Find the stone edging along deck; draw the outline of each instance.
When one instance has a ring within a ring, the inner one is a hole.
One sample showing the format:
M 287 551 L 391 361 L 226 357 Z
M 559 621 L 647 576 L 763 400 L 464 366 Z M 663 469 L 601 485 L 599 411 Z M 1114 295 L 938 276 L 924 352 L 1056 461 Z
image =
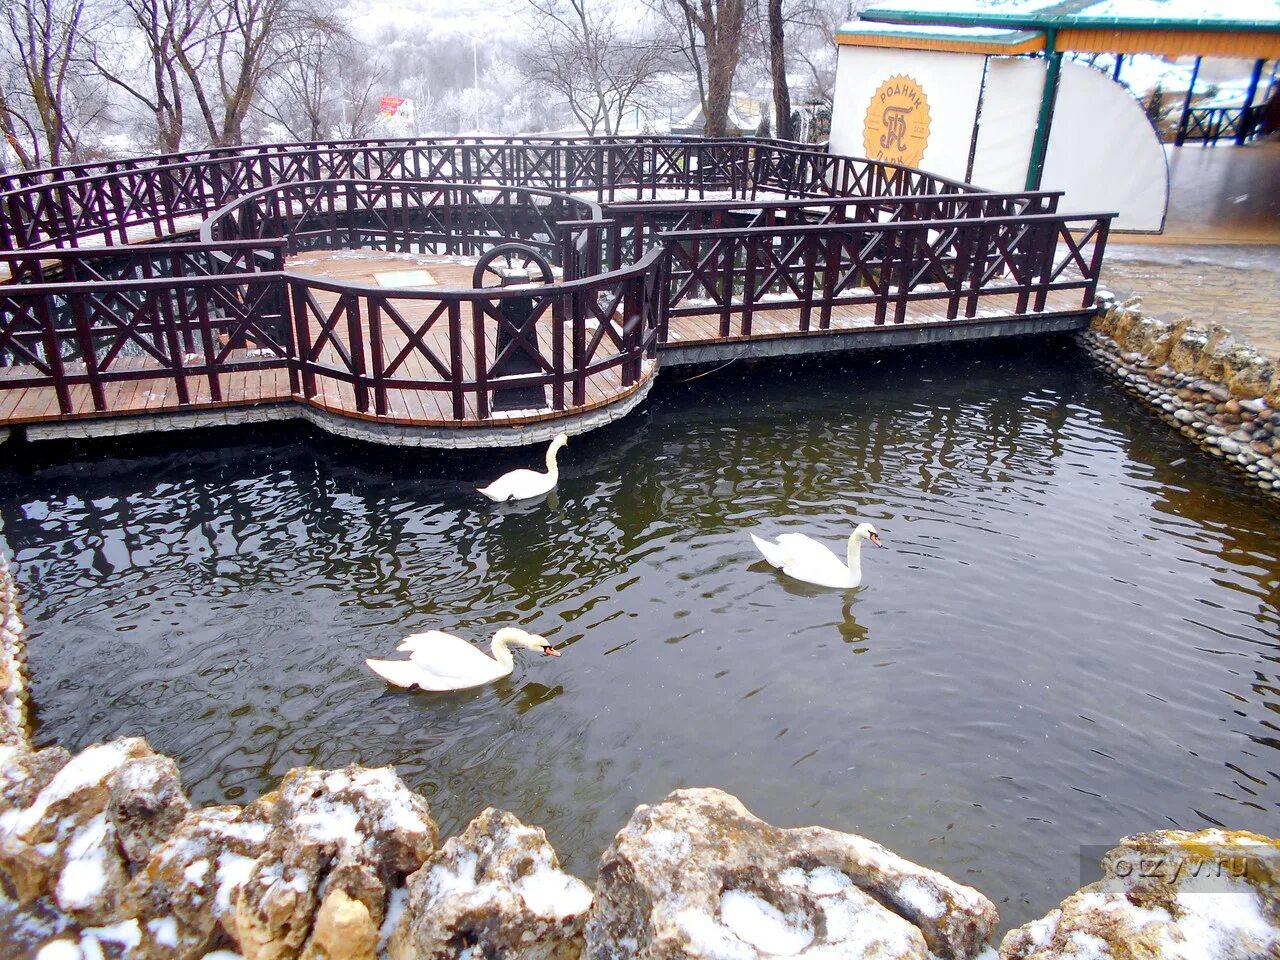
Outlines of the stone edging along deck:
M 1099 310 L 1090 328 L 1079 336 L 1085 351 L 1139 401 L 1211 455 L 1224 461 L 1269 495 L 1280 499 L 1280 377 L 1272 360 L 1234 337 L 1230 330 L 1218 324 L 1186 319 L 1172 324 L 1143 315 L 1137 297 L 1121 303 L 1100 295 Z

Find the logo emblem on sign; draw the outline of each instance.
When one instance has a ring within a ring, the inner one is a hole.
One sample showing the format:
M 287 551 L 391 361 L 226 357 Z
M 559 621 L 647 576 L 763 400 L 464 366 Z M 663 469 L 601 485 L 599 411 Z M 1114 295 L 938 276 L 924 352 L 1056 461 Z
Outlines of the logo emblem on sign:
M 928 101 L 919 83 L 907 75 L 894 75 L 885 80 L 875 92 L 868 107 L 864 123 L 864 154 L 871 159 L 910 166 L 918 166 L 923 158 L 930 130 L 930 111 Z

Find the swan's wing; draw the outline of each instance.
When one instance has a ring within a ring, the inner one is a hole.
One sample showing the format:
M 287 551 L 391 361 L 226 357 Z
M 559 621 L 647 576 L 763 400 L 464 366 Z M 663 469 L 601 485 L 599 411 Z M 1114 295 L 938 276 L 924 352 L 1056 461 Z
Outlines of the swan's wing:
M 806 562 L 825 556 L 839 563 L 838 558 L 825 546 L 807 535 L 799 533 L 787 533 L 776 537 L 778 546 L 787 559 L 787 563 Z
M 780 546 L 764 539 L 752 533 L 751 538 L 758 550 L 772 566 L 780 568 L 787 564 L 787 556 Z
M 550 489 L 547 475 L 528 469 L 517 469 L 501 476 L 487 487 L 479 488 L 478 492 L 492 500 L 500 502 L 512 499 L 522 499 L 538 495 Z
M 786 566 L 782 568 L 782 572 L 789 577 L 818 586 L 836 589 L 849 589 L 857 586 L 852 577 L 847 567 L 837 562 L 834 566 L 819 566 L 815 565 L 801 566 Z
M 791 577 L 822 586 L 839 588 L 852 586 L 848 565 L 839 559 L 829 548 L 803 534 L 793 533 L 778 537 L 779 548 L 786 556 L 786 561 L 782 568 L 784 573 Z
M 461 644 L 470 648 L 471 645 L 462 639 L 438 630 L 431 630 L 405 637 L 395 648 L 399 652 L 413 652 L 420 649 L 439 649 L 441 645 L 454 645 Z
M 441 676 L 457 677 L 483 673 L 488 670 L 501 669 L 493 658 L 467 641 L 455 636 L 439 631 L 429 631 L 406 638 L 397 648 L 398 652 L 410 652 L 410 660 L 415 664 Z
M 394 685 L 407 688 L 415 686 L 428 691 L 443 691 L 463 689 L 484 684 L 498 677 L 490 675 L 469 674 L 454 676 L 444 674 L 435 669 L 431 669 L 413 660 L 390 661 L 386 660 L 367 659 L 366 664 L 383 679 Z M 500 677 L 502 668 L 490 661 Z

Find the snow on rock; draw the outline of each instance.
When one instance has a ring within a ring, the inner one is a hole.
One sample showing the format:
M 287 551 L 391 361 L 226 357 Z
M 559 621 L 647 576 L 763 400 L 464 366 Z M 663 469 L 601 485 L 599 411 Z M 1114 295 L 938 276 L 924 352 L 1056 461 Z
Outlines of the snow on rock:
M 437 829 L 425 801 L 407 788 L 391 768 L 366 769 L 354 766 L 335 771 L 300 768 L 287 773 L 272 800 L 269 818 L 272 830 L 264 853 L 255 860 L 235 898 L 226 925 L 248 960 L 269 960 L 290 956 L 319 957 L 362 956 L 366 946 L 372 951 L 385 915 L 390 892 L 436 850 Z M 335 938 L 347 943 L 355 953 L 333 954 Z
M 406 788 L 391 769 L 293 770 L 278 788 L 246 807 L 226 806 L 191 810 L 173 760 L 154 754 L 142 739 L 127 739 L 91 746 L 73 757 L 61 749 L 33 752 L 24 747 L 0 744 L 0 894 L 0 938 L 11 932 L 30 952 L 72 953 L 87 960 L 196 960 L 231 946 L 247 960 L 373 960 L 390 895 L 435 850 L 437 830 L 425 802 Z
M 1162 831 L 1128 837 L 1103 857 L 1103 878 L 1070 896 L 1046 916 L 1007 933 L 1000 947 L 1000 960 L 1127 960 L 1133 956 L 1154 960 L 1243 960 L 1280 956 L 1280 874 L 1276 869 L 1280 841 L 1245 832 L 1207 830 L 1198 832 Z
M 722 894 L 720 904 L 720 918 L 722 923 L 739 939 L 755 947 L 762 953 L 780 956 L 793 956 L 809 945 L 815 937 L 813 926 L 805 914 L 784 914 L 776 907 L 754 894 L 743 890 L 731 889 Z
M 130 960 L 156 960 L 172 958 L 195 960 L 216 947 L 228 934 L 228 919 L 234 898 L 247 879 L 253 863 L 267 848 L 269 801 L 259 801 L 247 808 L 229 805 L 209 807 L 190 812 L 156 849 L 125 889 L 120 914 L 140 920 L 141 941 Z
M 587 960 L 644 957 L 651 960 L 754 960 L 758 957 L 798 957 L 816 960 L 856 957 L 964 960 L 984 950 L 998 919 L 993 904 L 975 890 L 901 858 L 867 839 L 820 828 L 778 829 L 754 817 L 736 798 L 715 789 L 677 790 L 659 805 L 639 807 L 601 859 L 596 906 L 585 929 Z
M 113 916 L 121 890 L 128 877 L 128 865 L 122 853 L 118 829 L 108 810 L 113 779 L 132 762 L 156 758 L 143 739 L 131 738 L 91 746 L 70 759 L 64 751 L 21 752 L 11 757 L 0 780 L 0 874 L 20 904 L 26 906 L 43 897 L 53 897 L 59 908 L 82 924 L 104 923 Z
M 154 754 L 125 762 L 109 781 L 108 815 L 118 834 L 121 847 L 131 867 L 136 868 L 146 862 L 152 850 L 170 836 L 190 811 L 191 805 L 184 793 L 177 765 L 169 757 Z
M 593 897 L 584 883 L 560 871 L 558 859 L 541 829 L 523 825 L 514 815 L 487 808 L 460 836 L 451 839 L 407 881 L 408 894 L 403 913 L 386 946 L 391 960 L 444 960 L 460 957 L 459 947 L 475 946 L 477 956 L 501 957 L 505 960 L 576 960 L 581 950 L 583 925 Z
M 35 955 L 35 960 L 84 960 L 84 955 L 77 941 L 73 939 L 59 938 L 50 941 L 42 946 Z
M 2 746 L 0 750 L 0 815 L 8 811 L 29 807 L 33 804 L 37 796 L 70 759 L 69 752 L 59 746 L 32 752 L 20 746 Z

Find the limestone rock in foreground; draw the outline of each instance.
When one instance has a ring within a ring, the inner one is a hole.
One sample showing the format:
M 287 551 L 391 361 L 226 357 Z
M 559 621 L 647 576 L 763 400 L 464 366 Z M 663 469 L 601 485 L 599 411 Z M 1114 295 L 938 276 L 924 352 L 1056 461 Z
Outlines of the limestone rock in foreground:
M 998 920 L 995 906 L 978 891 L 901 858 L 868 839 L 821 828 L 780 829 L 754 817 L 735 797 L 715 789 L 676 790 L 661 804 L 639 807 L 601 859 L 596 908 L 586 928 L 587 960 L 641 957 L 651 960 L 754 960 L 758 957 L 802 957 L 812 960 L 855 958 L 895 958 L 963 960 L 984 950 Z
M 476 818 L 460 836 L 450 839 L 423 867 L 409 878 L 407 903 L 387 945 L 390 960 L 446 960 L 473 956 L 521 960 L 575 960 L 581 953 L 583 928 L 593 895 L 585 884 L 560 870 L 558 859 L 541 829 L 524 825 L 514 815 L 489 808 Z
M 277 794 L 268 794 L 258 802 L 270 805 L 271 830 L 266 849 L 250 866 L 225 925 L 247 960 L 282 960 L 302 955 L 305 960 L 340 957 L 372 958 L 378 935 L 392 891 L 435 850 L 438 832 L 425 801 L 409 790 L 390 768 L 367 769 L 353 766 L 334 772 L 301 767 L 287 773 Z M 334 940 L 360 946 L 360 952 L 334 952 Z
M 56 763 L 59 767 L 37 792 L 13 789 L 14 804 L 0 813 L 0 874 L 8 891 L 23 905 L 48 896 L 61 911 L 85 926 L 106 923 L 114 916 L 128 875 L 129 862 L 124 855 L 124 830 L 130 849 L 140 853 L 148 835 L 148 812 L 138 808 L 127 824 L 112 819 L 112 784 L 138 764 L 153 764 L 160 760 L 142 739 L 132 738 L 91 746 L 64 763 L 62 752 L 42 761 L 49 750 L 18 760 L 18 770 L 41 770 L 38 780 Z
M 1261 960 L 1280 956 L 1280 841 L 1240 831 L 1207 830 L 1198 832 L 1163 831 L 1131 836 L 1103 857 L 1103 879 L 1081 889 L 1040 920 L 1008 932 L 1000 946 L 1000 960 L 1131 960 L 1182 960 L 1198 956 L 1218 960 Z
M 269 833 L 265 805 L 260 801 L 246 810 L 234 805 L 207 807 L 190 813 L 131 880 L 122 899 L 120 915 L 138 921 L 139 941 L 132 956 L 138 960 L 196 960 L 227 939 L 233 905 L 257 858 L 265 852 Z

